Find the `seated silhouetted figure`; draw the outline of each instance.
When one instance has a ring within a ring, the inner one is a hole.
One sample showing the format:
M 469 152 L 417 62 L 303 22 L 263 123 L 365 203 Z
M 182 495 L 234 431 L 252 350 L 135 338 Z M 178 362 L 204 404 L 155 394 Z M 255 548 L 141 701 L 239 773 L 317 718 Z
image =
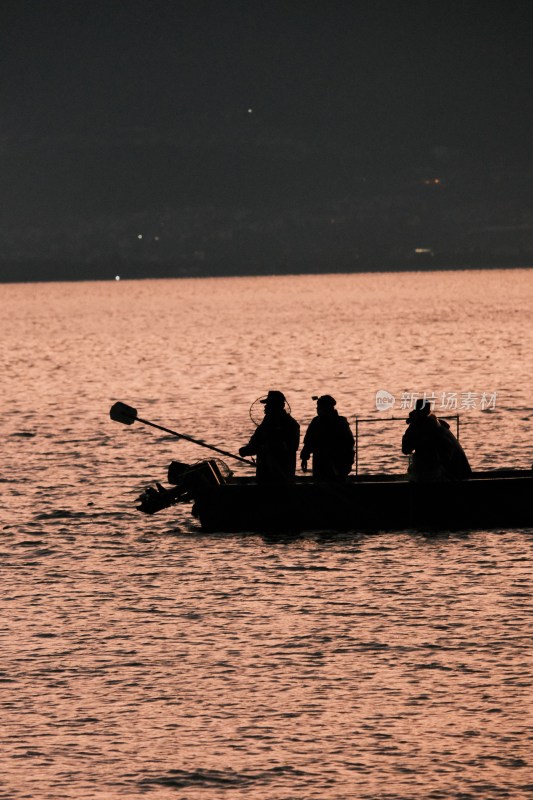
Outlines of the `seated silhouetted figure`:
M 294 480 L 296 468 L 296 456 L 299 445 L 300 435 L 300 427 L 296 420 L 285 410 L 285 397 L 281 391 L 272 390 L 268 392 L 266 399 L 261 401 L 265 405 L 264 418 L 251 437 L 248 444 L 240 448 L 239 453 L 242 456 L 256 455 L 256 475 L 259 482 L 268 483 L 286 483 Z
M 408 473 L 411 480 L 418 482 L 429 482 L 453 480 L 461 480 L 468 477 L 472 471 L 464 451 L 445 420 L 440 420 L 431 412 L 430 405 L 423 400 L 418 400 L 415 409 L 410 413 L 407 421 L 408 427 L 402 438 L 402 452 L 407 455 L 413 454 Z
M 347 419 L 339 414 L 335 408 L 336 402 L 334 398 L 328 395 L 317 398 L 317 415 L 310 423 L 304 438 L 304 445 L 301 452 L 302 469 L 306 471 L 309 458 L 313 455 L 313 477 L 319 480 L 330 481 L 344 481 L 351 470 L 354 459 L 354 438 Z

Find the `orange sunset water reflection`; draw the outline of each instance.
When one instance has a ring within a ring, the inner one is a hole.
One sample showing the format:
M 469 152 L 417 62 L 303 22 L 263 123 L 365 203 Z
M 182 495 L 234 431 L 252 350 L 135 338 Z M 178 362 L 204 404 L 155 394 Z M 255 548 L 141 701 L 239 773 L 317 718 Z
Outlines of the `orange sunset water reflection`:
M 139 426 L 119 427 L 107 415 L 115 399 L 132 403 L 144 417 L 236 452 L 254 427 L 247 413 L 252 402 L 270 388 L 282 388 L 303 428 L 315 413 L 311 395 L 329 391 L 348 418 L 377 416 L 374 393 L 383 388 L 399 399 L 408 392 L 497 394 L 494 408 L 463 410 L 460 438 L 475 468 L 532 465 L 533 272 L 491 271 L 160 281 L 0 286 L 3 375 L 2 664 L 3 798 L 199 798 L 378 798 L 382 800 L 529 797 L 533 786 L 530 702 L 531 664 L 531 530 L 456 532 L 431 537 L 415 531 L 371 535 L 319 533 L 281 542 L 250 535 L 201 535 L 186 510 L 173 509 L 148 518 L 134 511 L 134 498 L 151 479 L 163 479 L 168 461 L 203 457 L 193 445 Z M 403 422 L 361 428 L 361 471 L 406 470 L 399 448 Z

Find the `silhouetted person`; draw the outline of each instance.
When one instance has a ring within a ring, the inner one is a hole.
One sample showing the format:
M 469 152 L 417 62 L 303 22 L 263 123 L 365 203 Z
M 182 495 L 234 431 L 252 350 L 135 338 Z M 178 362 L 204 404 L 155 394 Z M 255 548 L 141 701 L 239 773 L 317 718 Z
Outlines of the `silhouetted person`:
M 285 483 L 294 480 L 296 468 L 296 456 L 299 445 L 300 435 L 300 426 L 285 409 L 285 398 L 282 392 L 274 390 L 268 392 L 266 399 L 261 401 L 265 406 L 264 418 L 252 435 L 248 444 L 240 448 L 239 453 L 242 456 L 256 455 L 256 474 L 258 481 L 266 483 Z
M 412 460 L 408 473 L 411 480 L 419 482 L 428 482 L 452 480 L 459 480 L 469 477 L 472 471 L 463 449 L 445 420 L 440 420 L 431 412 L 430 405 L 423 400 L 418 400 L 415 409 L 410 413 L 407 421 L 408 427 L 402 438 L 402 452 L 407 455 L 413 454 Z
M 317 415 L 310 423 L 304 438 L 304 444 L 301 453 L 302 470 L 306 471 L 309 458 L 313 455 L 313 477 L 319 480 L 330 481 L 344 481 L 351 470 L 354 459 L 354 438 L 347 419 L 339 414 L 335 408 L 336 400 L 328 394 L 317 398 Z

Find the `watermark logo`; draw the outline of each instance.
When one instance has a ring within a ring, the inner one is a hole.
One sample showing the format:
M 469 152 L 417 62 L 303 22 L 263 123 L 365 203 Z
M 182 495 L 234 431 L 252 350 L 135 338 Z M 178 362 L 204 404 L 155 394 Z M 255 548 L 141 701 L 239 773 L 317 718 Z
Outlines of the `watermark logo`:
M 376 409 L 381 412 L 387 411 L 393 408 L 395 404 L 396 400 L 394 396 L 389 392 L 385 390 L 381 389 L 376 392 L 375 401 Z
M 420 392 L 402 392 L 398 397 L 385 390 L 381 389 L 376 392 L 375 399 L 376 410 L 382 412 L 391 410 L 395 405 L 402 410 L 414 410 L 417 401 L 421 400 L 435 411 L 460 411 L 477 410 L 486 411 L 495 409 L 497 400 L 497 392 L 482 391 L 478 392 L 470 391 L 442 391 L 437 393 L 428 391 Z

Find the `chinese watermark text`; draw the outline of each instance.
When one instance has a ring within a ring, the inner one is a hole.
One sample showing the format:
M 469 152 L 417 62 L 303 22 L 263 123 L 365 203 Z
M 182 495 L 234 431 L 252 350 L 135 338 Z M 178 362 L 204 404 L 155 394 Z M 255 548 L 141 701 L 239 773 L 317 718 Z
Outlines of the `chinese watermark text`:
M 397 396 L 385 390 L 381 389 L 376 392 L 375 399 L 376 409 L 381 412 L 389 411 L 395 408 L 403 411 L 415 409 L 417 401 L 421 400 L 424 405 L 430 405 L 432 410 L 453 412 L 475 410 L 495 410 L 497 399 L 497 392 L 483 391 L 451 391 L 431 392 L 427 391 L 421 392 L 402 392 Z

